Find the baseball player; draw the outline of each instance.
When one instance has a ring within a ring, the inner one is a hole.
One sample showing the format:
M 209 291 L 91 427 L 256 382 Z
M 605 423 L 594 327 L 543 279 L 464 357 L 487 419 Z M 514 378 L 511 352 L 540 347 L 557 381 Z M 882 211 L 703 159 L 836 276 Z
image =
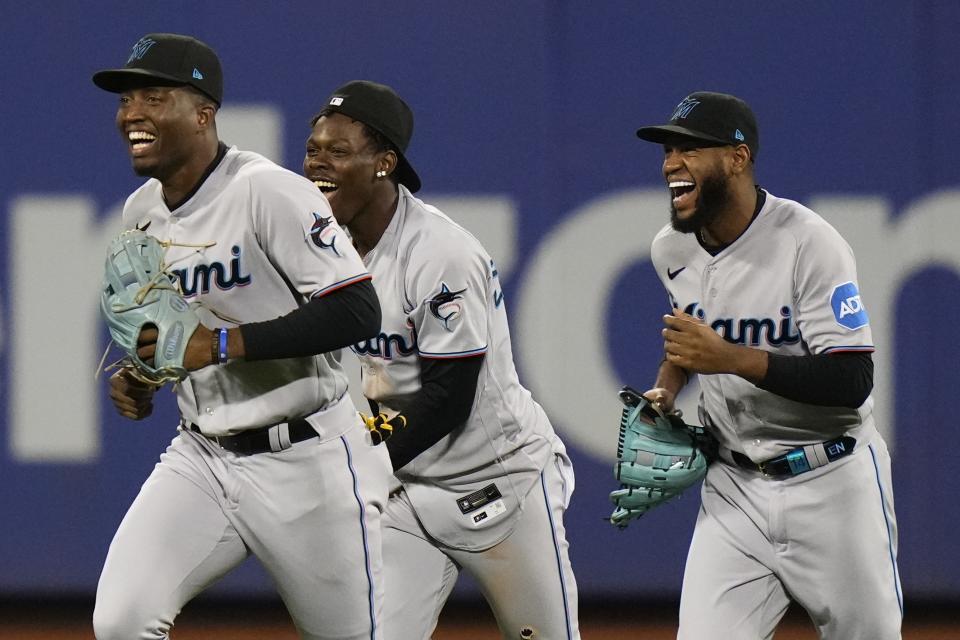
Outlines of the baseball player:
M 473 576 L 490 605 L 504 638 L 579 639 L 576 584 L 569 560 L 563 518 L 574 484 L 570 462 L 544 411 L 519 382 L 513 361 L 503 296 L 494 262 L 476 239 L 440 211 L 413 196 L 421 182 L 405 155 L 414 125 L 410 108 L 390 87 L 366 81 L 352 81 L 334 91 L 312 123 L 303 166 L 304 173 L 326 195 L 339 222 L 346 227 L 373 278 L 384 313 L 378 335 L 351 346 L 360 359 L 364 393 L 370 402 L 374 423 L 405 427 L 386 441 L 396 480 L 384 517 L 385 633 L 389 640 L 429 639 L 462 567 Z
M 329 205 L 310 182 L 256 154 L 227 147 L 217 139 L 216 114 L 222 98 L 221 64 L 206 44 L 187 36 L 153 33 L 138 40 L 123 68 L 101 71 L 92 76 L 97 87 L 120 94 L 116 122 L 138 175 L 151 178 L 128 198 L 123 211 L 123 226 L 143 228 L 170 245 L 165 259 L 176 272 L 187 299 L 197 304 L 202 323 L 188 341 L 184 365 L 192 373 L 175 388 L 181 418 L 179 432 L 142 488 L 111 543 L 98 586 L 93 622 L 98 639 L 166 638 L 183 605 L 253 553 L 274 580 L 301 636 L 310 639 L 381 638 L 382 580 L 380 518 L 387 496 L 390 465 L 385 447 L 374 447 L 347 391 L 347 379 L 339 363 L 339 349 L 375 334 L 380 326 L 379 306 L 369 275 L 342 229 L 334 222 Z M 123 370 L 111 378 L 111 397 L 119 413 L 136 420 L 150 414 L 154 391 Z M 139 354 L 145 361 L 153 356 L 156 332 L 143 330 Z
M 668 125 L 639 128 L 638 137 L 664 146 L 663 174 L 671 196 L 671 221 L 653 240 L 651 256 L 674 310 L 664 317 L 664 359 L 647 397 L 668 411 L 690 375 L 700 374 L 700 420 L 717 441 L 720 457 L 710 466 L 702 488 L 702 502 L 687 559 L 680 606 L 679 638 L 770 638 L 792 599 L 805 608 L 822 638 L 886 640 L 900 637 L 902 598 L 896 561 L 897 541 L 889 455 L 872 417 L 872 344 L 869 318 L 859 291 L 854 255 L 845 240 L 817 214 L 792 200 L 776 197 L 753 182 L 759 137 L 754 115 L 744 101 L 724 93 L 698 92 L 687 96 L 675 109 Z

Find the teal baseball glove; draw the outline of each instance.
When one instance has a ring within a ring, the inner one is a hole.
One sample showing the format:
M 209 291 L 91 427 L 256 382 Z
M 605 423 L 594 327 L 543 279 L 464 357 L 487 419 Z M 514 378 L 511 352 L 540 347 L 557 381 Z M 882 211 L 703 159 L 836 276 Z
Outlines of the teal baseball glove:
M 630 521 L 643 515 L 649 510 L 678 496 L 690 486 L 702 480 L 706 472 L 708 462 L 705 456 L 698 448 L 692 431 L 677 414 L 666 414 L 630 387 L 624 387 L 619 395 L 624 405 L 620 423 L 620 431 L 614 475 L 621 484 L 621 488 L 612 492 L 609 499 L 617 506 L 610 518 L 611 524 L 624 529 Z
M 158 386 L 171 381 L 180 381 L 188 376 L 183 361 L 186 345 L 200 322 L 198 316 L 181 294 L 176 277 L 166 270 L 163 245 L 155 238 L 138 229 L 123 232 L 110 243 L 106 259 L 101 298 L 101 311 L 106 321 L 112 339 L 126 354 L 121 364 L 130 368 L 131 373 L 141 381 Z M 137 354 L 137 343 L 141 330 L 150 325 L 158 330 L 156 353 L 152 363 L 145 362 Z

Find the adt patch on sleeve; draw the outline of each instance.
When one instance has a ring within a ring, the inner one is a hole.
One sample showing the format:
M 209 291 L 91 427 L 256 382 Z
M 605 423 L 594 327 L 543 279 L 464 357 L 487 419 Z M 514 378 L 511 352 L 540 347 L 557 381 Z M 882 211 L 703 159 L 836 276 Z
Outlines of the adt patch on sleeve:
M 835 319 L 841 325 L 852 330 L 858 329 L 869 324 L 868 315 L 862 303 L 856 283 L 848 282 L 835 287 L 831 297 L 831 305 Z

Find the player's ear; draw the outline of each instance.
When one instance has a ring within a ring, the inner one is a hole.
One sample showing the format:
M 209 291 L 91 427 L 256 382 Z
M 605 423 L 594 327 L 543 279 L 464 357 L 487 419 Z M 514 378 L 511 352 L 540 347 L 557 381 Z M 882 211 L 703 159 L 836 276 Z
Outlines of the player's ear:
M 209 128 L 213 123 L 215 118 L 216 108 L 212 103 L 204 101 L 199 103 L 197 106 L 197 121 L 200 128 Z
M 398 159 L 396 154 L 393 150 L 389 150 L 382 153 L 376 164 L 376 172 L 384 172 L 384 175 L 390 175 L 396 167 L 398 163 Z
M 734 173 L 742 173 L 750 169 L 752 155 L 748 146 L 744 144 L 740 144 L 733 148 L 732 167 Z

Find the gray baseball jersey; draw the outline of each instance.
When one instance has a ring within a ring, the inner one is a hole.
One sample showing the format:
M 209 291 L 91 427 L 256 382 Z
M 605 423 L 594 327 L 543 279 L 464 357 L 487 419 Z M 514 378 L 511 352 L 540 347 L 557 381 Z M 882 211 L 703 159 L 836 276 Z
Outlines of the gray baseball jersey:
M 182 428 L 132 505 L 112 542 L 98 590 L 95 624 L 103 637 L 165 637 L 182 605 L 253 552 L 271 574 L 303 638 L 380 638 L 381 595 L 380 514 L 385 505 L 390 467 L 385 447 L 372 447 L 347 391 L 347 379 L 334 352 L 312 357 L 253 362 L 239 360 L 198 370 L 175 388 L 183 423 L 196 425 L 200 432 Z M 196 305 L 205 326 L 212 327 L 267 320 L 284 315 L 310 299 L 370 277 L 346 235 L 334 220 L 327 201 L 310 182 L 258 155 L 230 149 L 189 200 L 171 212 L 163 201 L 160 182 L 152 179 L 128 198 L 123 215 L 125 227 L 137 225 L 170 245 L 165 260 L 178 275 L 187 299 Z M 218 447 L 215 438 L 275 424 L 277 448 L 263 453 L 239 455 Z M 291 444 L 286 430 L 288 421 L 304 417 L 319 436 Z
M 513 362 L 506 311 L 494 262 L 474 237 L 435 208 L 423 203 L 401 185 L 398 207 L 384 235 L 363 260 L 373 276 L 383 315 L 380 336 L 353 347 L 361 362 L 364 394 L 392 416 L 420 389 L 420 361 L 425 358 L 457 358 L 485 354 L 472 410 L 467 421 L 395 473 L 404 488 L 391 498 L 384 520 L 384 557 L 387 591 L 385 618 L 389 638 L 428 638 L 460 566 L 465 567 L 482 586 L 505 636 L 517 637 L 526 626 L 547 639 L 578 637 L 575 581 L 570 567 L 562 519 L 573 485 L 573 474 L 565 450 L 543 410 L 520 383 Z
M 902 603 L 896 561 L 896 527 L 887 447 L 875 427 L 869 397 L 859 409 L 816 406 L 790 400 L 764 390 L 733 374 L 701 375 L 700 419 L 720 441 L 721 461 L 710 466 L 702 491 L 703 502 L 687 562 L 681 606 L 680 637 L 771 637 L 792 596 L 808 610 L 825 638 L 898 638 Z M 817 214 L 795 202 L 768 194 L 756 218 L 737 240 L 713 256 L 692 235 L 677 232 L 668 225 L 654 239 L 650 256 L 673 306 L 701 319 L 731 342 L 789 356 L 873 350 L 868 316 L 859 291 L 854 255 L 842 237 Z M 777 480 L 731 464 L 733 451 L 759 463 L 806 446 L 813 456 L 818 444 L 844 436 L 857 439 L 853 453 L 802 474 Z
M 123 214 L 126 226 L 149 224 L 148 233 L 171 243 L 165 258 L 178 275 L 187 301 L 194 302 L 206 327 L 270 320 L 295 309 L 306 300 L 370 277 L 347 237 L 334 220 L 328 203 L 312 184 L 256 154 L 233 149 L 227 155 L 193 198 L 171 214 L 162 200 L 160 182 L 150 181 L 129 197 Z M 184 419 L 199 425 L 204 433 L 215 437 L 306 415 L 344 396 L 348 383 L 335 352 L 308 357 L 256 362 L 235 361 L 195 371 L 177 390 L 178 403 Z

